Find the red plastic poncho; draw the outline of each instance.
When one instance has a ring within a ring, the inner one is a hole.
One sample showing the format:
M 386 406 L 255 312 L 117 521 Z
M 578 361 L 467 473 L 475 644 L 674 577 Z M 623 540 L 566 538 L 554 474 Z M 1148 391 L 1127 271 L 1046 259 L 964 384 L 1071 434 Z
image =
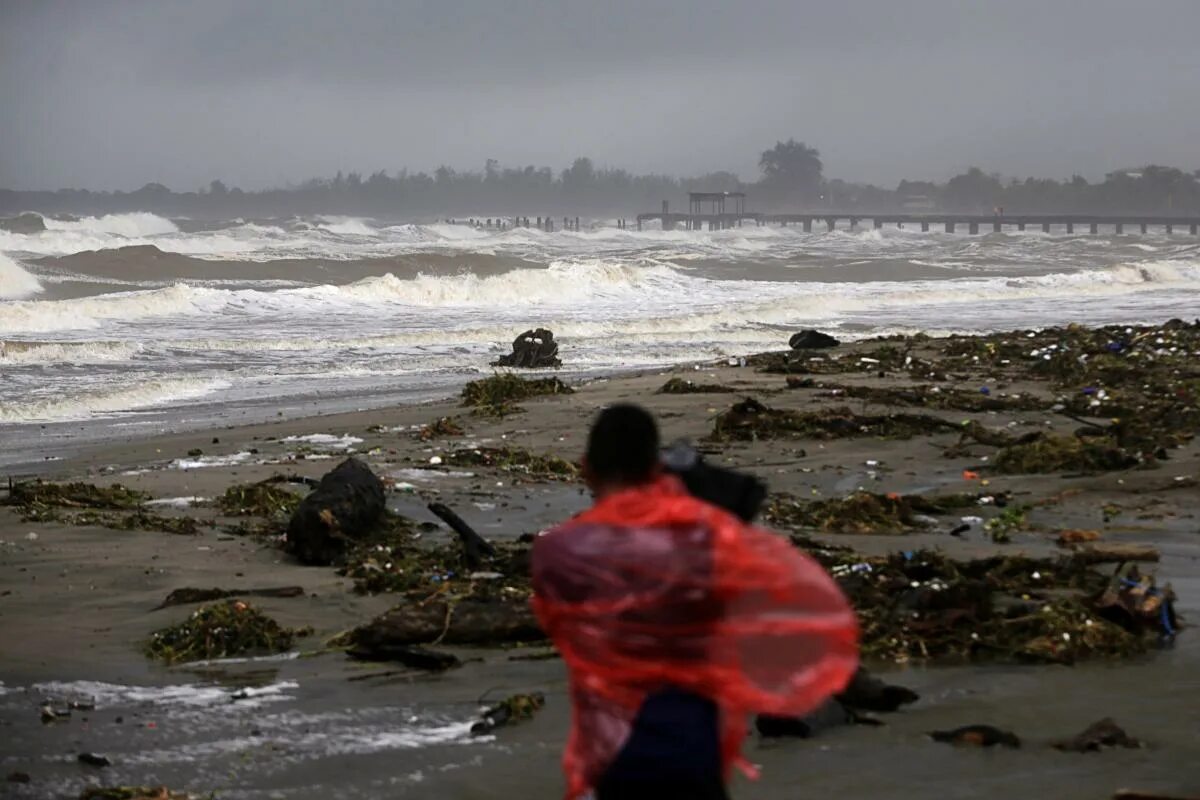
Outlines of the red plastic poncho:
M 858 627 L 855 614 L 838 586 L 822 567 L 779 536 L 741 523 L 736 517 L 690 496 L 678 479 L 665 475 L 650 485 L 608 495 L 589 510 L 536 540 L 533 551 L 534 612 L 565 660 L 570 673 L 573 722 L 563 759 L 568 800 L 581 796 L 595 783 L 629 738 L 632 722 L 648 693 L 670 686 L 711 698 L 721 710 L 723 767 L 726 775 L 735 764 L 752 774 L 740 751 L 749 712 L 796 717 L 807 713 L 846 685 L 858 665 Z

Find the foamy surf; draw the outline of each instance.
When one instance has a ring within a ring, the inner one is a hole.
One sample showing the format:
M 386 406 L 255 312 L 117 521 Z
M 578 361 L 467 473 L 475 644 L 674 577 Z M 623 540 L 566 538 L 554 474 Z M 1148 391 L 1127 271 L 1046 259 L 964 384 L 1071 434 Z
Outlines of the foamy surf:
M 36 277 L 15 261 L 0 251 L 0 300 L 10 300 L 23 298 L 42 292 L 42 286 Z

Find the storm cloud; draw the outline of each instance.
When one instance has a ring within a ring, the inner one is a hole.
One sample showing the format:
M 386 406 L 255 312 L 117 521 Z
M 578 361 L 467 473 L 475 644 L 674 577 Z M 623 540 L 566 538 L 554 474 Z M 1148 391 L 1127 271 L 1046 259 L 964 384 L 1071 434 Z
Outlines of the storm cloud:
M 1153 162 L 1200 168 L 1200 107 L 1195 102 L 1200 64 L 1200 4 L 1189 0 L 1004 0 L 844 0 L 840 2 L 675 0 L 468 0 L 452 1 L 182 0 L 4 0 L 0 5 L 0 186 L 11 188 L 133 188 L 152 180 L 180 189 L 196 188 L 215 178 L 248 188 L 279 185 L 341 170 L 480 168 L 486 159 L 563 167 L 578 155 L 634 171 L 690 174 L 726 168 L 753 179 L 759 150 L 791 136 L 820 147 L 829 175 L 890 185 L 902 178 L 943 178 L 971 164 L 1010 175 L 1099 176 L 1112 169 Z

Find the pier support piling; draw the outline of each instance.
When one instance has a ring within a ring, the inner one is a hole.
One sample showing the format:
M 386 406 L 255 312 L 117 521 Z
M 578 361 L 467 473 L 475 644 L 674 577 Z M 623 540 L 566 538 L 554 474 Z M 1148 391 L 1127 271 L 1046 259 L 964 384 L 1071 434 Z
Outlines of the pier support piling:
M 1090 234 L 1098 234 L 1098 223 L 1094 222 L 1090 224 Z
M 970 222 L 969 225 L 969 234 L 978 234 L 979 230 L 979 224 L 976 222 Z
M 945 233 L 955 233 L 955 223 L 952 221 L 945 221 Z
M 928 232 L 930 228 L 928 220 L 922 220 L 921 224 L 921 228 L 922 232 Z

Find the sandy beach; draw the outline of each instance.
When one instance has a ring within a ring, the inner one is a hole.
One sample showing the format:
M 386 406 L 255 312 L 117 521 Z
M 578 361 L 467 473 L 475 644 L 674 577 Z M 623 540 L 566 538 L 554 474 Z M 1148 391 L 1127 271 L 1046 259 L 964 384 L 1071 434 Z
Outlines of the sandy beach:
M 456 400 L 161 436 L 86 449 L 41 471 L 44 480 L 118 484 L 147 493 L 155 515 L 196 519 L 197 535 L 22 520 L 18 508 L 0 508 L 0 725 L 4 730 L 3 772 L 29 774 L 30 782 L 5 784 L 13 797 L 75 797 L 87 784 L 159 785 L 223 798 L 553 796 L 561 789 L 556 757 L 568 723 L 564 672 L 559 661 L 513 659 L 539 649 L 443 647 L 466 663 L 441 675 L 351 660 L 327 642 L 396 605 L 394 594 L 361 594 L 331 567 L 302 567 L 270 536 L 243 535 L 211 502 L 229 487 L 284 474 L 318 478 L 352 453 L 388 483 L 388 508 L 421 524 L 424 544 L 454 537 L 424 506 L 435 500 L 450 506 L 487 538 L 500 542 L 535 533 L 585 507 L 589 499 L 577 481 L 545 480 L 505 468 L 448 466 L 448 452 L 503 446 L 573 460 L 580 455 L 588 422 L 600 407 L 618 401 L 642 402 L 659 417 L 665 438 L 701 441 L 711 460 L 760 475 L 774 494 L 805 502 L 870 492 L 882 495 L 1000 494 L 1029 508 L 1024 524 L 999 544 L 982 522 L 999 512 L 986 504 L 883 534 L 804 531 L 815 541 L 851 546 L 866 557 L 933 547 L 958 560 L 995 555 L 1059 556 L 1056 538 L 1062 530 L 1094 530 L 1103 542 L 1152 545 L 1162 556 L 1152 569 L 1175 589 L 1184 622 L 1200 607 L 1200 541 L 1195 537 L 1200 449 L 1188 440 L 1152 467 L 1043 474 L 993 474 L 987 466 L 996 449 L 976 444 L 952 452 L 968 420 L 993 429 L 1071 435 L 1080 422 L 1052 409 L 1059 392 L 1027 371 L 982 364 L 942 377 L 939 391 L 963 398 L 1034 399 L 1036 410 L 932 410 L 846 397 L 849 386 L 891 390 L 915 385 L 911 375 L 878 361 L 880 342 L 866 342 L 802 355 L 789 375 L 715 362 L 581 383 L 573 394 L 530 399 L 502 418 L 472 414 Z M 808 741 L 751 739 L 747 754 L 765 769 L 761 781 L 736 783 L 736 797 L 782 798 L 836 791 L 848 797 L 1106 797 L 1122 786 L 1181 793 L 1200 789 L 1200 739 L 1185 705 L 1200 698 L 1200 646 L 1186 628 L 1171 647 L 1116 662 L 1103 659 L 1064 665 L 872 663 L 886 678 L 920 692 L 922 699 L 874 728 L 845 726 Z M 140 652 L 153 631 L 186 618 L 198 604 L 155 609 L 171 591 L 184 587 L 239 589 L 302 586 L 300 597 L 247 599 L 285 626 L 312 626 L 291 655 L 164 667 Z M 946 432 L 920 436 L 762 437 L 752 441 L 710 441 L 717 416 L 748 396 L 774 409 L 808 412 L 845 407 L 860 415 L 928 414 L 951 423 Z M 466 734 L 483 698 L 544 691 L 548 705 L 532 720 L 477 739 Z M 1048 745 L 1110 715 L 1146 746 L 1085 755 L 1057 752 Z M 953 748 L 930 741 L 928 730 L 983 722 L 1020 733 L 1024 749 L 1000 752 Z M 37 709 L 50 697 L 59 702 L 91 698 L 96 708 L 44 725 Z M 713 393 L 659 394 L 673 377 L 728 390 Z M 422 426 L 452 416 L 465 434 L 422 439 Z M 901 342 L 909 357 L 934 359 L 947 340 Z M 101 770 L 75 762 L 77 752 L 103 753 L 113 764 Z

